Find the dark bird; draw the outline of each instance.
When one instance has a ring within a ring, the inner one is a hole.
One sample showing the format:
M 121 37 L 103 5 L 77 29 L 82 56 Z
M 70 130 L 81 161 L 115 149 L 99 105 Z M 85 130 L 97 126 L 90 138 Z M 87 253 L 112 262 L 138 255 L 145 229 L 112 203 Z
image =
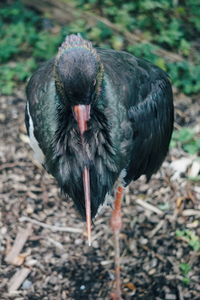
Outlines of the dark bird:
M 120 300 L 119 257 L 119 231 L 121 227 L 121 202 L 125 187 L 133 180 L 137 179 L 144 174 L 148 180 L 160 167 L 167 153 L 173 128 L 173 96 L 170 82 L 165 72 L 148 62 L 125 52 L 96 48 L 88 41 L 77 35 L 68 35 L 54 58 L 48 61 L 33 74 L 27 86 L 27 102 L 25 118 L 31 145 L 38 160 L 42 163 L 46 170 L 55 177 L 62 191 L 72 199 L 81 215 L 86 220 L 89 244 L 91 240 L 91 222 L 106 199 L 115 195 L 114 208 L 111 221 L 112 228 L 115 234 L 117 291 L 116 296 Z

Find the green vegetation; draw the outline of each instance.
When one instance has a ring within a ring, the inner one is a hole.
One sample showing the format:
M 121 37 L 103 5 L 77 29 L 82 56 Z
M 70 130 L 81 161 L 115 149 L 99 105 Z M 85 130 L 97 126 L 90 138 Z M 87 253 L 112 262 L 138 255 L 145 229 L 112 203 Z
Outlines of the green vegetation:
M 151 61 L 168 72 L 174 84 L 186 94 L 193 94 L 200 91 L 200 65 L 199 67 L 200 58 L 197 54 L 197 40 L 200 33 L 200 12 L 197 1 L 193 0 L 179 2 L 168 0 L 157 1 L 145 0 L 136 1 L 108 0 L 104 1 L 94 0 L 77 0 L 72 2 L 78 7 L 76 9 L 93 11 L 96 15 L 100 15 L 108 19 L 114 24 L 121 28 L 122 34 L 115 32 L 102 22 L 97 22 L 96 26 L 89 26 L 85 20 L 81 19 L 69 23 L 67 27 L 61 28 L 54 30 L 54 25 L 51 20 L 46 19 L 34 11 L 26 8 L 18 0 L 12 4 L 0 7 L 0 60 L 1 64 L 0 73 L 1 78 L 0 85 L 1 92 L 5 94 L 10 94 L 19 82 L 25 81 L 37 66 L 41 62 L 53 56 L 56 52 L 65 35 L 74 32 L 80 32 L 84 36 L 100 46 L 114 48 L 118 50 L 126 50 L 137 56 L 142 57 Z M 176 53 L 182 57 L 181 61 L 172 62 L 166 57 L 162 57 L 157 54 L 161 47 L 169 51 Z M 132 44 L 122 35 L 126 30 L 141 37 L 141 42 Z
M 176 232 L 176 236 L 179 237 L 180 237 L 188 243 L 191 248 L 195 251 L 200 251 L 200 239 L 193 231 L 189 230 L 177 230 Z
M 132 33 L 137 32 L 141 38 L 141 42 L 131 45 L 124 41 L 123 36 L 112 36 L 111 40 L 107 41 L 113 47 L 127 50 L 136 55 L 152 61 L 154 63 L 168 72 L 175 86 L 182 90 L 186 94 L 192 94 L 200 91 L 200 60 L 199 52 L 197 48 L 197 39 L 200 34 L 200 11 L 198 1 L 193 0 L 183 1 L 162 0 L 160 1 L 145 0 L 141 1 L 124 0 L 107 0 L 103 1 L 95 0 L 76 0 L 77 6 L 83 9 L 92 11 L 109 19 L 115 24 Z M 155 54 L 160 47 L 178 54 L 182 56 L 182 61 L 170 62 L 167 57 L 161 57 Z M 106 30 L 103 28 L 93 28 L 89 34 L 94 38 L 102 39 L 102 35 Z M 108 39 L 111 38 L 108 34 Z
M 191 268 L 189 264 L 185 263 L 181 263 L 179 266 L 181 272 L 183 276 L 183 280 L 182 278 L 183 283 L 187 285 L 190 284 L 190 279 L 188 275 L 189 271 L 190 273 Z
M 32 71 L 37 67 L 37 63 L 43 59 L 49 59 L 54 53 L 61 40 L 60 34 L 57 36 L 53 35 L 39 27 L 41 22 L 40 17 L 35 13 L 30 10 L 26 9 L 18 2 L 10 6 L 0 9 L 0 25 L 2 29 L 0 32 L 0 61 L 1 65 L 0 72 L 1 81 L 0 82 L 0 89 L 3 94 L 11 94 L 19 81 L 24 81 L 27 77 L 31 75 Z
M 195 154 L 199 155 L 200 153 L 200 138 L 196 132 L 192 129 L 190 128 L 180 128 L 182 129 L 173 132 L 171 143 L 171 147 L 180 147 L 185 151 L 192 155 Z

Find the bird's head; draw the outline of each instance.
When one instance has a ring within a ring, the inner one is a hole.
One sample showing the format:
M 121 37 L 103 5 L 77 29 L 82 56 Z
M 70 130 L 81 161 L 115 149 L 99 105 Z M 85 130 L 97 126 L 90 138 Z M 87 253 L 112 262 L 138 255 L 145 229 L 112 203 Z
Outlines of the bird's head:
M 56 57 L 55 65 L 55 69 L 56 89 L 61 95 L 62 100 L 73 107 L 73 106 L 78 105 L 92 105 L 98 97 L 100 93 L 102 84 L 103 76 L 103 66 L 100 60 L 100 58 L 95 48 L 93 48 L 92 43 L 88 41 L 83 39 L 81 36 L 72 34 L 66 37 L 60 48 Z
M 78 35 L 68 35 L 59 49 L 55 62 L 55 77 L 56 89 L 59 95 L 63 105 L 70 106 L 72 110 L 74 117 L 77 121 L 82 141 L 83 147 L 85 146 L 83 140 L 83 135 L 87 128 L 87 123 L 90 118 L 90 110 L 92 105 L 97 101 L 100 94 L 103 80 L 103 66 L 100 60 L 100 58 L 96 50 L 92 46 L 91 42 L 85 40 Z M 83 171 L 83 182 L 85 197 L 86 218 L 88 235 L 89 245 L 91 238 L 91 219 L 90 196 L 90 184 L 89 169 L 86 165 Z

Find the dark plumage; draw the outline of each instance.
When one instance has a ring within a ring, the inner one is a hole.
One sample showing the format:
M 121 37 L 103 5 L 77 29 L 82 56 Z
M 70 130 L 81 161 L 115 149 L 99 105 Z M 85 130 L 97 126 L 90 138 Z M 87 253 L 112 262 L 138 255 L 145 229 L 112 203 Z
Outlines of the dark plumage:
M 92 218 L 96 215 L 99 205 L 103 203 L 107 193 L 112 194 L 114 184 L 118 178 L 122 170 L 127 170 L 124 179 L 125 185 L 145 174 L 148 180 L 159 168 L 167 153 L 173 127 L 173 99 L 170 81 L 164 71 L 148 62 L 125 52 L 93 48 L 91 43 L 75 35 L 67 36 L 56 57 L 47 62 L 34 73 L 29 82 L 27 88 L 28 106 L 26 110 L 26 121 L 27 129 L 30 135 L 30 116 L 31 116 L 34 129 L 33 133 L 45 157 L 44 166 L 56 179 L 62 190 L 72 198 L 82 216 L 85 217 L 85 208 L 84 191 L 82 179 L 82 173 L 85 166 L 90 170 L 91 199 L 91 210 Z M 81 137 L 73 109 L 74 105 L 90 105 L 90 119 L 87 123 L 87 129 Z

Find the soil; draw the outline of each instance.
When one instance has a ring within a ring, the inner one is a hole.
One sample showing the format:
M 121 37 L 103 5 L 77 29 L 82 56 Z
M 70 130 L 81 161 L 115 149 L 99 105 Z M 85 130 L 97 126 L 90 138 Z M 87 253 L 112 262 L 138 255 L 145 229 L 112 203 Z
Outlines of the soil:
M 24 90 L 22 86 L 13 96 L 0 96 L 0 117 L 1 129 L 0 164 L 1 212 L 0 227 L 1 233 L 0 300 L 7 299 L 25 300 L 104 299 L 111 299 L 110 295 L 114 284 L 114 255 L 112 233 L 109 225 L 111 213 L 111 207 L 106 208 L 103 214 L 97 217 L 94 221 L 92 233 L 93 237 L 92 247 L 88 247 L 85 231 L 85 225 L 76 211 L 71 200 L 63 198 L 58 189 L 55 180 L 38 166 L 33 160 L 32 153 L 28 144 L 24 124 L 24 115 L 25 99 Z M 143 177 L 131 184 L 126 193 L 126 197 L 123 203 L 123 228 L 120 235 L 121 251 L 121 266 L 123 299 L 176 300 L 195 300 L 200 299 L 200 248 L 197 240 L 200 235 L 200 190 L 199 183 L 188 180 L 188 176 L 195 158 L 185 152 L 180 148 L 172 148 L 169 153 L 159 172 L 153 176 L 148 184 Z M 189 98 L 175 91 L 176 122 L 174 127 L 191 126 L 199 130 L 200 118 L 200 112 L 198 98 Z M 174 162 L 183 159 L 183 164 L 189 160 L 184 172 L 172 167 Z M 196 240 L 196 246 L 185 236 L 177 234 L 186 230 L 193 233 Z M 23 249 L 17 252 L 16 246 L 12 247 L 18 233 L 17 241 L 22 243 Z M 9 260 L 7 256 L 11 249 L 16 253 L 15 259 Z M 30 231 L 30 223 L 33 231 L 26 238 L 21 230 Z M 24 269 L 28 271 L 22 280 L 19 274 Z M 22 283 L 16 288 L 12 287 L 18 279 Z M 183 271 L 184 264 L 191 267 L 188 271 Z M 67 231 L 56 231 L 54 226 L 65 229 Z M 73 227 L 77 232 L 66 232 Z M 35 225 L 34 220 L 41 222 Z M 45 224 L 51 225 L 45 229 Z M 25 238 L 24 245 L 21 239 Z

